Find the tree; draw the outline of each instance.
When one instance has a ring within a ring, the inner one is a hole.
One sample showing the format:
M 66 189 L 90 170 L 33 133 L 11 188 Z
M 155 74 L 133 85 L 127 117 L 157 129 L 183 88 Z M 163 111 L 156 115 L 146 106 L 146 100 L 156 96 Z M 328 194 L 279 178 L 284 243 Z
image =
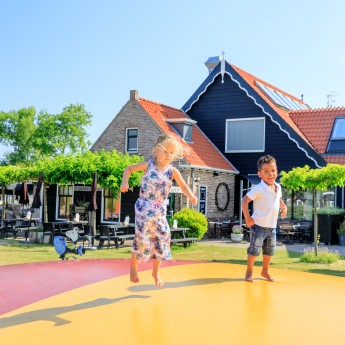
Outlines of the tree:
M 60 154 L 82 152 L 88 149 L 92 142 L 86 141 L 87 135 L 85 127 L 91 125 L 92 121 L 92 114 L 86 111 L 84 105 L 77 104 L 75 105 L 71 104 L 63 109 L 62 113 L 54 115 L 42 111 L 38 116 L 37 127 L 35 135 L 35 145 L 37 149 L 39 149 L 43 157 L 51 157 Z
M 23 108 L 18 111 L 2 112 L 0 118 L 0 131 L 2 135 L 1 140 L 4 144 L 13 148 L 13 151 L 5 155 L 7 164 L 27 163 L 35 159 L 36 153 L 32 142 L 35 132 L 35 121 L 36 111 L 34 107 L 30 107 L 28 108 Z
M 325 191 L 330 187 L 343 186 L 345 185 L 345 166 L 336 164 L 327 164 L 326 166 L 318 169 L 312 169 L 308 166 L 303 167 L 297 167 L 288 172 L 282 172 L 282 176 L 280 179 L 281 184 L 286 188 L 293 190 L 305 190 L 309 189 L 313 191 L 313 206 L 314 228 L 314 241 L 315 255 L 318 255 L 318 248 L 317 243 L 318 237 L 317 218 L 316 195 L 316 190 Z

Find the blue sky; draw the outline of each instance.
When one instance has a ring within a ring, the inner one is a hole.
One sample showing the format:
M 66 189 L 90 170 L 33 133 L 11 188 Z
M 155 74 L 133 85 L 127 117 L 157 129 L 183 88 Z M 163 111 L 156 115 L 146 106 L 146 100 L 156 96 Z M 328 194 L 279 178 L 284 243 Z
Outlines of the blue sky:
M 23 107 L 34 106 L 38 111 L 44 109 L 51 113 L 59 113 L 68 104 L 82 104 L 93 114 L 93 125 L 88 130 L 90 140 L 94 142 L 127 101 L 131 89 L 139 90 L 139 96 L 177 108 L 181 108 L 209 73 L 204 65 L 208 57 L 220 55 L 224 50 L 227 61 L 297 97 L 304 95 L 304 100 L 315 109 L 327 107 L 327 95 L 334 94 L 332 106 L 345 106 L 345 27 L 344 22 L 345 2 L 341 0 L 238 1 L 230 0 L 207 1 L 201 0 L 134 0 L 121 2 L 108 0 L 0 0 L 0 111 L 18 110 Z

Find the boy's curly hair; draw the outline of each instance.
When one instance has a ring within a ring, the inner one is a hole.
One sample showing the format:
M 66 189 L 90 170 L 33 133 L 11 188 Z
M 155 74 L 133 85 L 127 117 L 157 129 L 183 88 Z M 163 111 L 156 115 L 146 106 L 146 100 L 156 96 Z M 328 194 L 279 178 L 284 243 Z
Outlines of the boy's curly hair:
M 260 157 L 257 163 L 257 167 L 258 171 L 261 171 L 263 165 L 266 164 L 276 163 L 276 159 L 273 156 L 269 155 L 265 155 L 265 156 Z

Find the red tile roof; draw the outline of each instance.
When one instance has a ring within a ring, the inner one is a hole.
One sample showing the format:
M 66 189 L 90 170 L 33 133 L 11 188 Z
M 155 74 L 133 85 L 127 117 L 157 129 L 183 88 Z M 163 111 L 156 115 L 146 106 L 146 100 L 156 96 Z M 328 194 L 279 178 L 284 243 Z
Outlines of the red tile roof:
M 164 120 L 184 118 L 191 119 L 185 113 L 178 109 L 174 108 L 141 98 L 138 99 L 141 105 L 152 119 L 154 120 L 164 133 L 169 133 L 178 137 L 183 145 L 185 150 L 184 156 L 190 165 L 208 169 L 213 169 L 224 170 L 232 172 L 238 172 L 232 165 L 211 142 L 202 132 L 197 125 L 193 125 L 193 132 L 192 137 L 193 143 L 188 143 L 181 139 L 171 125 Z
M 305 111 L 291 111 L 289 114 L 291 118 L 306 136 L 307 136 L 317 152 L 329 163 L 341 164 L 345 164 L 345 154 L 327 154 L 326 152 L 334 122 L 336 117 L 345 116 L 345 107 L 338 107 L 336 108 L 312 109 Z

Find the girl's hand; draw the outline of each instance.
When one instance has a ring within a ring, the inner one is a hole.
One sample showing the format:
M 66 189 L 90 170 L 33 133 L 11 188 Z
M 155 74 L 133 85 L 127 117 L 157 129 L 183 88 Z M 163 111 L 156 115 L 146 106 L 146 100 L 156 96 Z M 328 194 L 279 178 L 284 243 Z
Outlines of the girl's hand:
M 120 191 L 123 192 L 127 192 L 129 188 L 129 185 L 127 184 L 122 184 L 120 187 Z
M 198 198 L 194 195 L 193 195 L 190 200 L 194 206 L 196 206 L 198 202 Z

